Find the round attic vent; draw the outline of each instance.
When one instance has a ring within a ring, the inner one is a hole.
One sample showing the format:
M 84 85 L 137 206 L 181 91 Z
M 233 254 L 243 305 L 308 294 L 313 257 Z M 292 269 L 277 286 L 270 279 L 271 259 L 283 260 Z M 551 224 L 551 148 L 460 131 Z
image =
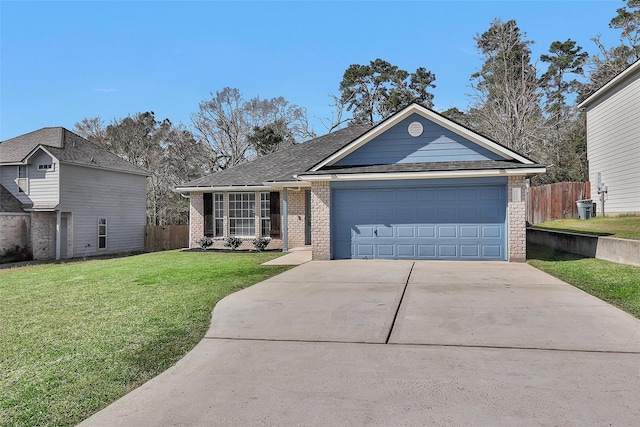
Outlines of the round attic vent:
M 423 126 L 420 122 L 414 121 L 408 127 L 408 132 L 412 137 L 416 137 L 420 136 L 423 132 Z

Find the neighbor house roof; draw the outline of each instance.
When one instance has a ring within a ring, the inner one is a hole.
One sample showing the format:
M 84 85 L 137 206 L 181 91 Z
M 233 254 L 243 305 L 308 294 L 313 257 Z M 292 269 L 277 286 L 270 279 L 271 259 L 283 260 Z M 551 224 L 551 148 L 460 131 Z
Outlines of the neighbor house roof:
M 0 142 L 0 163 L 24 163 L 33 152 L 40 147 L 44 149 L 63 163 L 79 165 L 113 170 L 142 175 L 148 175 L 148 173 L 129 162 L 90 142 L 76 134 L 62 127 L 54 127 L 52 128 L 45 128 L 4 141 Z
M 24 212 L 22 207 L 22 203 L 8 190 L 0 183 L 0 212 Z
M 599 89 L 578 105 L 578 108 L 585 108 L 592 104 L 610 91 L 626 81 L 631 77 L 635 75 L 636 72 L 640 72 L 640 59 L 639 59 Z

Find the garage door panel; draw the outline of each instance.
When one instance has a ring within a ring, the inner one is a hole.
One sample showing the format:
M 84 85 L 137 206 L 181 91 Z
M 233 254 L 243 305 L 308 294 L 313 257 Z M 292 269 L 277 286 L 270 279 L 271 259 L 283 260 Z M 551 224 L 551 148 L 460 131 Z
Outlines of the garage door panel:
M 460 226 L 459 231 L 460 229 L 460 237 L 463 238 L 469 238 L 476 239 L 480 237 L 480 233 L 479 226 Z
M 455 245 L 448 245 L 444 244 L 438 246 L 438 256 L 441 258 L 457 258 L 458 251 L 457 250 L 457 246 Z
M 419 226 L 417 227 L 418 231 L 418 238 L 426 239 L 429 238 L 435 238 L 436 236 L 436 227 L 434 226 Z
M 397 244 L 398 252 L 398 256 L 404 258 L 415 258 L 416 256 L 415 245 L 400 244 L 398 246 Z
M 332 232 L 333 258 L 435 259 L 481 259 L 506 260 L 506 184 L 452 187 L 385 189 L 370 188 L 370 184 L 358 189 L 332 189 Z
M 482 245 L 482 257 L 486 259 L 496 259 L 501 260 L 504 256 L 501 245 Z
M 398 226 L 397 229 L 397 234 L 399 238 L 412 238 L 416 237 L 416 227 L 412 226 Z
M 393 238 L 394 236 L 394 228 L 390 226 L 378 226 L 377 228 L 376 226 L 377 233 L 377 237 L 382 238 Z
M 458 235 L 457 230 L 457 226 L 445 226 L 441 225 L 437 227 L 438 231 L 438 237 L 443 239 L 450 238 L 457 238 Z
M 464 258 L 478 258 L 480 253 L 480 248 L 476 245 L 460 245 L 460 256 Z
M 395 255 L 394 248 L 395 246 L 391 244 L 386 245 L 384 244 L 379 244 L 378 246 L 377 244 L 378 257 L 386 257 L 393 258 Z

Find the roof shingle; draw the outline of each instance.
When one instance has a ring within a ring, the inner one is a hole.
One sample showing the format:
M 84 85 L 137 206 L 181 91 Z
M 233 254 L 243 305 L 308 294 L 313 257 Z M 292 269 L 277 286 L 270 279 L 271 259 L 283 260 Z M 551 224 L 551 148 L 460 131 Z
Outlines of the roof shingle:
M 94 144 L 74 133 L 62 127 L 45 128 L 4 141 L 0 142 L 0 163 L 12 163 L 21 162 L 37 147 L 41 145 L 61 162 L 93 167 L 116 170 L 130 173 L 148 175 L 145 171 L 125 160 Z

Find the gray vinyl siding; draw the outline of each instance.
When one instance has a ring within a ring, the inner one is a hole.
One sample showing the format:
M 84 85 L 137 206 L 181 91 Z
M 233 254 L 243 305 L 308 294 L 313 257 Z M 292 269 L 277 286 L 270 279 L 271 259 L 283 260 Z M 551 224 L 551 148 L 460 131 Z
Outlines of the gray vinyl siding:
M 61 196 L 60 211 L 71 212 L 70 226 L 72 226 L 73 256 L 86 256 L 127 251 L 138 251 L 144 249 L 144 229 L 146 222 L 146 180 L 144 176 L 66 164 L 62 164 L 60 180 L 62 191 Z M 107 249 L 98 249 L 98 218 L 107 218 Z
M 18 174 L 18 166 L 12 165 L 8 165 L 0 167 L 0 183 L 23 203 L 27 204 L 55 206 L 59 201 L 59 164 L 46 153 L 42 151 L 40 151 L 31 157 L 27 166 L 27 175 L 29 182 L 29 190 L 28 194 L 18 192 L 17 178 Z M 53 170 L 39 170 L 37 166 L 41 164 L 53 164 Z
M 587 109 L 587 130 L 589 173 L 589 178 L 592 183 L 592 198 L 597 199 L 597 173 L 601 172 L 601 180 L 609 187 L 605 206 L 607 214 L 640 212 L 640 71 L 630 78 Z
M 503 160 L 500 156 L 417 114 L 413 114 L 407 118 L 336 163 L 335 166 L 349 166 L 387 164 L 437 162 L 464 161 Z M 424 130 L 420 136 L 414 137 L 409 134 L 408 127 L 412 122 L 418 122 L 422 124 Z

